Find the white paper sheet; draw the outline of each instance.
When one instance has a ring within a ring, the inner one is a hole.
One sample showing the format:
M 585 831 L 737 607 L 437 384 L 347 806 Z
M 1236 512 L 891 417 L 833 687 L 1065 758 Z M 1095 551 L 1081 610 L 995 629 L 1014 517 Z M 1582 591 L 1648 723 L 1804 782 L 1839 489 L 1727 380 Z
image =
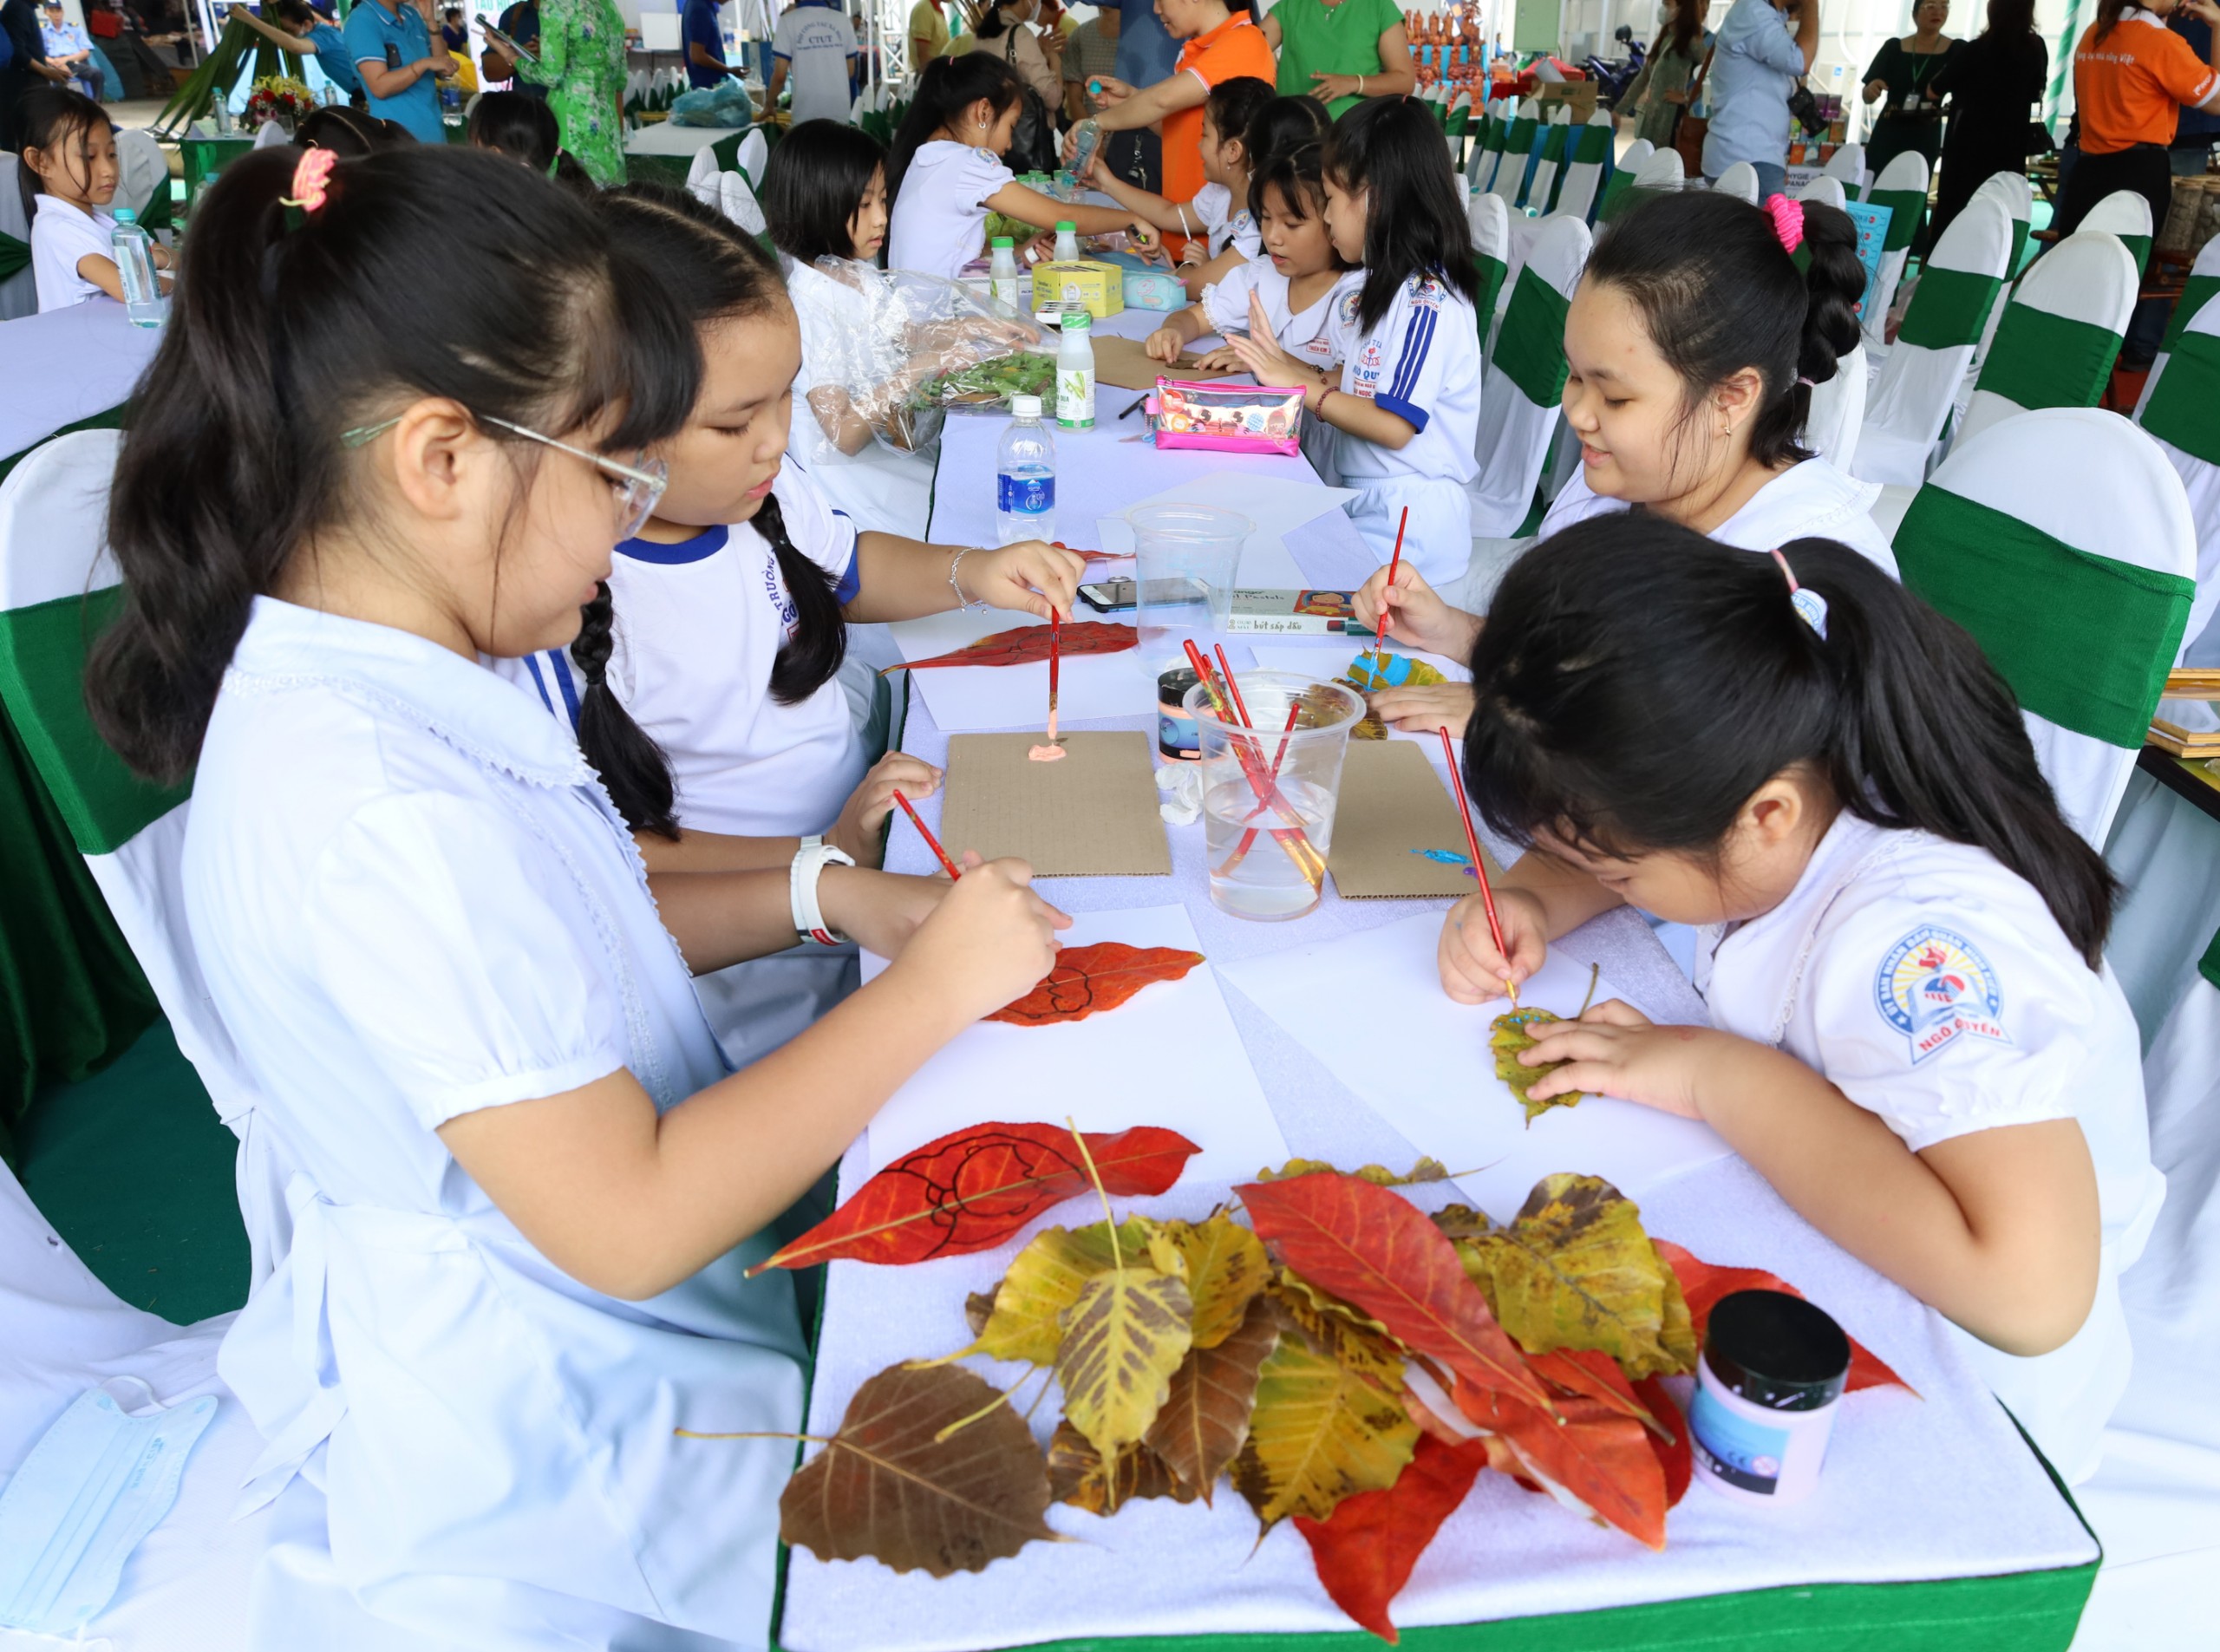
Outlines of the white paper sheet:
M 1321 637 L 1306 643 L 1283 640 L 1253 645 L 1251 651 L 1259 669 L 1290 671 L 1333 677 L 1366 650 L 1363 637 Z M 1433 665 L 1454 682 L 1470 682 L 1470 669 L 1447 656 L 1391 645 L 1391 652 L 1406 654 Z M 1413 733 L 1390 728 L 1389 739 L 1420 743 L 1438 769 L 1443 767 L 1439 737 L 1432 732 Z M 1462 727 L 1452 731 L 1453 740 L 1461 742 Z
M 915 688 L 924 695 L 938 728 L 950 733 L 1046 727 L 1048 669 L 1046 661 L 1001 667 L 937 667 L 915 672 Z M 1059 715 L 1066 724 L 1111 718 L 1153 715 L 1157 703 L 1154 678 L 1147 673 L 1138 650 L 1113 654 L 1064 656 L 1060 665 Z M 998 631 L 1045 623 L 1025 614 L 998 611 L 965 612 L 957 611 L 893 624 L 888 628 L 906 662 L 934 657 Z M 1082 608 L 1077 618 L 1099 621 L 1107 617 Z M 1130 615 L 1107 617 L 1113 623 L 1132 623 Z
M 1504 999 L 1472 1008 L 1454 1003 L 1441 991 L 1434 957 L 1443 915 L 1438 909 L 1372 930 L 1227 965 L 1222 975 L 1423 1152 L 1445 1162 L 1481 1208 L 1504 1214 L 1516 1210 L 1538 1179 L 1557 1171 L 1601 1175 L 1635 1198 L 1667 1179 L 1731 1152 L 1725 1141 L 1707 1126 L 1629 1103 L 1597 1096 L 1545 1113 L 1527 1126 L 1523 1108 L 1496 1075 L 1488 1041 L 1491 1021 L 1511 1008 Z M 1520 1002 L 1570 1016 L 1579 1009 L 1590 980 L 1588 969 L 1560 955 L 1521 989 Z M 1596 1002 L 1616 996 L 1608 978 L 1597 983 Z
M 930 1140 L 985 1120 L 1062 1124 L 1068 1115 L 1084 1131 L 1114 1131 L 1145 1123 L 1177 1128 L 1202 1149 L 1185 1172 L 1191 1178 L 1246 1180 L 1290 1156 L 1222 996 L 1211 964 L 1205 963 L 1178 982 L 1152 983 L 1120 1008 L 1076 1022 L 1031 1028 L 980 1022 L 948 1044 L 880 1110 L 867 1133 L 872 1172 Z M 1066 948 L 1103 941 L 1203 950 L 1185 907 L 1172 905 L 1080 914 L 1060 938 Z M 869 980 L 886 966 L 866 953 L 863 974 Z

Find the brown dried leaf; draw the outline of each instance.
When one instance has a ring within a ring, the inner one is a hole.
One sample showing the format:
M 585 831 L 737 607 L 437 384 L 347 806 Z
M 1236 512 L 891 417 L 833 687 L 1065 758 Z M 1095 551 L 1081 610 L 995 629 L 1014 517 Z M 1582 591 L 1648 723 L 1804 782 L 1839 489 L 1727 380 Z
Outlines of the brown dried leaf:
M 1250 1308 L 1238 1328 L 1212 1348 L 1195 1348 L 1173 1375 L 1166 1402 L 1145 1441 L 1179 1479 L 1190 1498 L 1197 1494 L 1210 1503 L 1215 1482 L 1239 1451 L 1246 1439 L 1260 1371 L 1278 1335 L 1277 1316 L 1262 1306 Z
M 1326 1355 L 1352 1371 L 1370 1378 L 1394 1394 L 1401 1392 L 1407 1350 L 1385 1328 L 1342 1299 L 1319 1289 L 1284 1267 L 1277 1271 L 1272 1287 L 1272 1297 L 1315 1351 Z
M 972 1292 L 967 1296 L 964 1309 L 966 1322 L 975 1339 L 982 1335 L 991 1315 L 995 1305 L 995 1292 Z
M 1421 1157 L 1407 1172 L 1399 1174 L 1376 1164 L 1368 1164 L 1352 1172 L 1339 1172 L 1336 1167 L 1319 1159 L 1292 1159 L 1276 1171 L 1267 1169 L 1258 1172 L 1257 1180 L 1269 1183 L 1319 1172 L 1347 1173 L 1377 1186 L 1388 1187 L 1445 1181 L 1450 1176 L 1442 1162 L 1429 1157 Z
M 1193 1501 L 1193 1494 L 1182 1485 L 1162 1459 L 1145 1443 L 1129 1446 L 1120 1453 L 1114 1485 L 1093 1446 L 1067 1420 L 1062 1420 L 1052 1438 L 1048 1460 L 1052 1499 L 1101 1516 L 1136 1499 L 1170 1497 L 1179 1502 Z
M 1494 1224 L 1485 1213 L 1468 1205 L 1455 1203 L 1433 1213 L 1432 1218 L 1437 1227 L 1452 1240 L 1477 1237 L 1494 1231 Z

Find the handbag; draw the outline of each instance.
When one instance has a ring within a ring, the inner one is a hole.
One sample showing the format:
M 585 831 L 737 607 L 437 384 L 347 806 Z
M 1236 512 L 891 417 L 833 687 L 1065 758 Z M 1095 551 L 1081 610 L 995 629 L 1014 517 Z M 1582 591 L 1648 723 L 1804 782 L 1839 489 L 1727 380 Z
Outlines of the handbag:
M 1013 129 L 1012 141 L 1004 160 L 1014 173 L 1053 172 L 1061 165 L 1053 121 L 1040 95 L 1021 77 L 1020 115 Z M 1015 26 L 1011 26 L 1005 36 L 1002 56 L 1015 71 Z
M 1676 127 L 1672 145 L 1682 159 L 1685 175 L 1692 179 L 1703 176 L 1702 157 L 1709 123 L 1707 117 L 1694 115 L 1684 111 Z

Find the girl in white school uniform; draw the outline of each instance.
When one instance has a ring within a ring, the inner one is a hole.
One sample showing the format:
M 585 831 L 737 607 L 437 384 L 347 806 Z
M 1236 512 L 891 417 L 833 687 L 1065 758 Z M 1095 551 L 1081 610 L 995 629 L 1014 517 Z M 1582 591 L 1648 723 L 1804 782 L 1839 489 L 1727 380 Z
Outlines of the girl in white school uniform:
M 87 695 L 101 732 L 140 774 L 194 786 L 183 853 L 186 917 L 209 989 L 291 1166 L 291 1250 L 226 1334 L 219 1368 L 267 1439 L 251 1497 L 278 1503 L 247 1605 L 247 1649 L 567 1647 L 701 1652 L 767 1642 L 790 1442 L 683 1440 L 674 1429 L 793 1431 L 802 1420 L 804 1346 L 786 1277 L 743 1279 L 769 1221 L 822 1174 L 894 1088 L 957 1028 L 1038 978 L 1057 924 L 1015 862 L 982 866 L 952 886 L 838 866 L 693 877 L 650 874 L 567 728 L 484 663 L 560 644 L 663 482 L 644 451 L 684 427 L 703 372 L 692 325 L 658 283 L 572 194 L 485 152 L 416 145 L 351 160 L 280 147 L 243 157 L 203 196 L 190 232 L 195 267 L 134 403 L 108 519 L 127 602 L 94 651 Z M 695 1004 L 688 973 L 789 945 L 808 923 L 839 925 L 894 958 L 887 973 L 771 1060 L 731 1074 Z
M 1471 558 L 1470 510 L 1464 486 L 1472 474 L 1483 366 L 1474 304 L 1479 285 L 1460 193 L 1432 114 L 1414 100 L 1394 98 L 1367 101 L 1340 118 L 1328 138 L 1324 157 L 1325 218 L 1336 251 L 1365 272 L 1361 290 L 1341 297 L 1333 323 L 1338 371 L 1307 366 L 1277 347 L 1261 310 L 1247 337 L 1228 342 L 1259 382 L 1304 385 L 1306 407 L 1334 432 L 1333 460 L 1341 484 L 1358 490 L 1349 514 L 1383 562 L 1390 558 L 1403 513 L 1409 512 L 1401 558 L 1440 579 L 1462 573 Z
M 30 220 L 29 242 L 40 312 L 66 308 L 103 296 L 121 301 L 125 296 L 121 272 L 114 259 L 112 203 L 121 176 L 113 123 L 99 104 L 72 88 L 47 85 L 26 94 L 22 101 L 23 147 L 17 177 L 25 217 Z M 157 243 L 150 247 L 156 269 L 166 271 L 171 262 L 167 250 Z M 166 291 L 168 277 L 157 278 Z
M 1069 220 L 1081 234 L 1128 233 L 1141 249 L 1156 245 L 1155 233 L 1145 220 L 1126 210 L 1060 202 L 1019 184 L 1003 161 L 1022 108 L 1022 82 L 1014 69 L 992 54 L 976 52 L 935 58 L 926 68 L 892 146 L 886 183 L 892 206 L 888 256 L 889 268 L 917 271 L 950 279 L 986 251 L 985 225 L 989 211 L 1042 227 Z
M 790 407 L 802 338 L 775 264 L 731 220 L 679 189 L 637 184 L 596 197 L 591 209 L 672 295 L 697 332 L 706 369 L 686 428 L 656 448 L 669 480 L 653 514 L 617 548 L 610 577 L 572 643 L 502 664 L 571 728 L 636 834 L 650 873 L 786 868 L 800 852 L 878 865 L 894 788 L 915 798 L 935 790 L 938 771 L 898 751 L 872 767 L 841 673 L 849 623 L 905 619 L 975 604 L 1033 614 L 1070 613 L 1084 560 L 1035 539 L 991 550 L 933 545 L 859 527 L 789 455 Z M 813 1022 L 857 983 L 853 949 L 810 945 L 705 976 L 696 983 L 712 1026 L 735 1064 L 757 1059 Z
M 1616 1096 L 1709 1123 L 1814 1226 L 1956 1323 L 1975 1366 L 2063 1475 L 2086 1478 L 2129 1369 L 2117 1276 L 2139 1252 L 2164 1188 L 2150 1162 L 2135 1022 L 2101 954 L 2117 886 L 2100 859 L 2063 819 L 2040 772 L 2013 696 L 1970 640 L 1850 547 L 1805 539 L 1753 557 L 1651 513 L 1611 513 L 1574 526 L 1512 565 L 1472 656 L 1478 705 L 1464 737 L 1470 797 L 1492 828 L 1530 850 L 1494 887 L 1505 954 L 1497 950 L 1476 898 L 1453 908 L 1439 950 L 1444 989 L 1464 1003 L 1492 1000 L 1540 967 L 1551 940 L 1622 903 L 1699 928 L 1698 983 L 1715 1031 L 1658 1027 L 1616 1001 L 1540 1033 L 1528 1065 L 1564 1061 L 1533 1086 L 1537 1100 L 1581 1090 Z

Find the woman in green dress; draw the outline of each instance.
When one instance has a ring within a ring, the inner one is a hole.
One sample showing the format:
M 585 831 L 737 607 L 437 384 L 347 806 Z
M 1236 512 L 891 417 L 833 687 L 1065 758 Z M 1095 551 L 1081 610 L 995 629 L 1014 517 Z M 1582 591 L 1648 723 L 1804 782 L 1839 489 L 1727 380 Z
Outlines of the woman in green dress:
M 1401 11 L 1395 0 L 1281 0 L 1261 23 L 1267 41 L 1278 56 L 1277 91 L 1283 95 L 1311 95 L 1325 101 L 1335 118 L 1366 97 L 1408 95 L 1417 86 Z
M 624 25 L 614 0 L 540 0 L 541 37 L 538 63 L 519 60 L 517 71 L 524 79 L 547 88 L 549 102 L 560 122 L 562 146 L 580 162 L 597 184 L 608 188 L 626 181 L 622 106 L 626 75 Z

